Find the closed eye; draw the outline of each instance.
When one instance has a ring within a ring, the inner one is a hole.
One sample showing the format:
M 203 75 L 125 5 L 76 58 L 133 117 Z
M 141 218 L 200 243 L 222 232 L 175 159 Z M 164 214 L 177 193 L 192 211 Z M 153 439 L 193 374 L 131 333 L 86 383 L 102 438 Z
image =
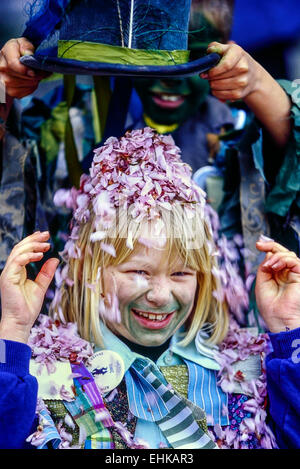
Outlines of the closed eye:
M 193 274 L 189 272 L 179 271 L 180 272 L 176 272 L 172 273 L 172 276 L 179 276 L 181 277 L 191 275 Z
M 139 275 L 145 275 L 149 274 L 145 271 L 141 270 L 131 270 L 133 271 L 129 271 L 129 273 L 133 273 Z

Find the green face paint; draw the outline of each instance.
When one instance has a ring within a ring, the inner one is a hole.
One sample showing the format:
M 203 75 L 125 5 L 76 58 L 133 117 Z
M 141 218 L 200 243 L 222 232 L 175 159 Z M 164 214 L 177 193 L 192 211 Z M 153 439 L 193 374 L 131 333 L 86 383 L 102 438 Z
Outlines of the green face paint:
M 122 316 L 122 321 L 130 335 L 136 343 L 142 344 L 148 346 L 153 346 L 162 344 L 167 341 L 186 320 L 190 314 L 193 303 L 183 304 L 173 300 L 163 308 L 160 307 L 155 309 L 151 308 L 143 303 L 140 304 L 136 301 L 129 305 L 121 312 Z
M 142 248 L 137 254 L 133 254 L 127 261 L 120 265 L 108 267 L 105 276 L 105 283 L 109 288 L 114 284 L 121 314 L 121 323 L 107 323 L 111 330 L 118 335 L 138 344 L 146 346 L 158 346 L 165 342 L 185 323 L 192 312 L 195 300 L 197 284 L 196 272 L 186 267 L 179 261 L 170 272 L 169 263 L 162 251 L 152 248 Z M 114 282 L 110 279 L 112 274 Z
M 198 75 L 189 78 L 179 79 L 148 79 L 142 78 L 134 80 L 134 86 L 143 104 L 144 112 L 153 122 L 162 125 L 166 125 L 181 124 L 195 114 L 201 105 L 205 100 L 209 92 L 209 85 L 207 80 L 201 79 Z M 222 42 L 221 33 L 199 12 L 193 12 L 193 19 L 189 34 L 189 40 L 190 60 L 194 60 L 205 55 L 208 45 L 213 41 Z
M 135 79 L 134 85 L 139 95 L 143 105 L 144 113 L 148 116 L 155 122 L 159 124 L 170 125 L 178 123 L 180 124 L 196 113 L 199 107 L 206 98 L 209 90 L 209 85 L 207 81 L 197 76 L 183 79 Z

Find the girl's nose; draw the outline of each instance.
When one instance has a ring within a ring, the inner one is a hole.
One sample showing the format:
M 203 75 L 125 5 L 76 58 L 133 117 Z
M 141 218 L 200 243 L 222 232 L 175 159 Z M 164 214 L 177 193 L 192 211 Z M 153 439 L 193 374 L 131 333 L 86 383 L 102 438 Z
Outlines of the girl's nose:
M 150 285 L 150 289 L 147 291 L 146 296 L 147 301 L 153 305 L 158 306 L 164 306 L 168 304 L 170 302 L 171 296 L 170 286 L 168 281 L 165 281 L 160 279 L 160 280 L 155 282 Z

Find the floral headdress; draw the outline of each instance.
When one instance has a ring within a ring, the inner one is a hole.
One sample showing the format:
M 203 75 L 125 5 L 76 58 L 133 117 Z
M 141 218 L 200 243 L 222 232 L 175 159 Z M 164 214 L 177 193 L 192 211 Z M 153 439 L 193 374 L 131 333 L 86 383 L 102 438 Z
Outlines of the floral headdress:
M 105 238 L 106 232 L 112 225 L 118 206 L 126 211 L 130 207 L 131 217 L 138 223 L 144 219 L 153 220 L 159 217 L 159 207 L 172 210 L 172 202 L 176 200 L 182 203 L 192 217 L 195 212 L 195 206 L 204 217 L 205 193 L 191 180 L 191 168 L 180 159 L 180 149 L 175 145 L 172 136 L 158 135 L 150 128 L 145 128 L 128 132 L 121 138 L 110 137 L 101 148 L 96 149 L 89 175 L 82 175 L 79 189 L 60 190 L 55 194 L 54 203 L 59 206 L 64 205 L 73 210 L 73 226 L 71 236 L 64 249 L 63 256 L 78 258 L 81 254 L 79 248 L 75 244 L 79 224 L 88 222 L 94 214 L 94 232 L 91 236 L 91 242 L 100 241 Z M 114 255 L 113 247 L 101 242 L 101 248 Z M 132 245 L 129 238 L 126 245 Z

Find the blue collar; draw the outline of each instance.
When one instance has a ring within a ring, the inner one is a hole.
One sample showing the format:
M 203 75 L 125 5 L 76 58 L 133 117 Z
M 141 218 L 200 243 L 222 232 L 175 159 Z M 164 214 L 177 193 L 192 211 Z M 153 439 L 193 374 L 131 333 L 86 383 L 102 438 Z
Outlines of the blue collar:
M 178 344 L 182 338 L 182 331 L 180 330 L 173 335 L 169 349 L 164 352 L 158 359 L 156 364 L 159 366 L 168 366 L 182 364 L 184 359 L 208 369 L 215 370 L 219 370 L 220 368 L 219 364 L 213 359 L 199 352 L 196 347 L 194 341 L 184 347 Z M 141 358 L 142 356 L 134 352 L 114 334 L 108 328 L 105 324 L 101 322 L 100 327 L 104 344 L 103 348 L 117 352 L 123 359 L 126 372 L 131 366 L 136 358 Z M 95 351 L 100 350 L 102 347 L 96 347 Z
M 220 368 L 216 361 L 211 358 L 211 348 L 202 345 L 201 349 L 204 353 L 200 353 L 197 349 L 194 341 L 184 348 L 177 343 L 183 338 L 180 329 L 172 338 L 170 346 L 159 358 L 155 364 L 147 358 L 148 361 L 157 366 L 171 366 L 181 364 L 186 364 L 189 374 L 188 399 L 201 408 L 205 410 L 206 414 L 211 416 L 213 424 L 228 425 L 228 415 L 223 415 L 223 409 L 228 407 L 228 397 L 217 385 L 217 372 Z M 125 367 L 125 375 L 127 386 L 128 397 L 130 408 L 133 414 L 139 418 L 145 418 L 146 411 L 149 406 L 144 399 L 145 390 L 142 389 L 132 374 L 134 366 L 134 361 L 138 358 L 146 358 L 134 352 L 114 334 L 102 323 L 100 325 L 105 349 L 116 351 L 122 357 Z M 139 407 L 131 407 L 137 402 L 139 402 Z M 205 350 L 209 356 L 205 355 Z

